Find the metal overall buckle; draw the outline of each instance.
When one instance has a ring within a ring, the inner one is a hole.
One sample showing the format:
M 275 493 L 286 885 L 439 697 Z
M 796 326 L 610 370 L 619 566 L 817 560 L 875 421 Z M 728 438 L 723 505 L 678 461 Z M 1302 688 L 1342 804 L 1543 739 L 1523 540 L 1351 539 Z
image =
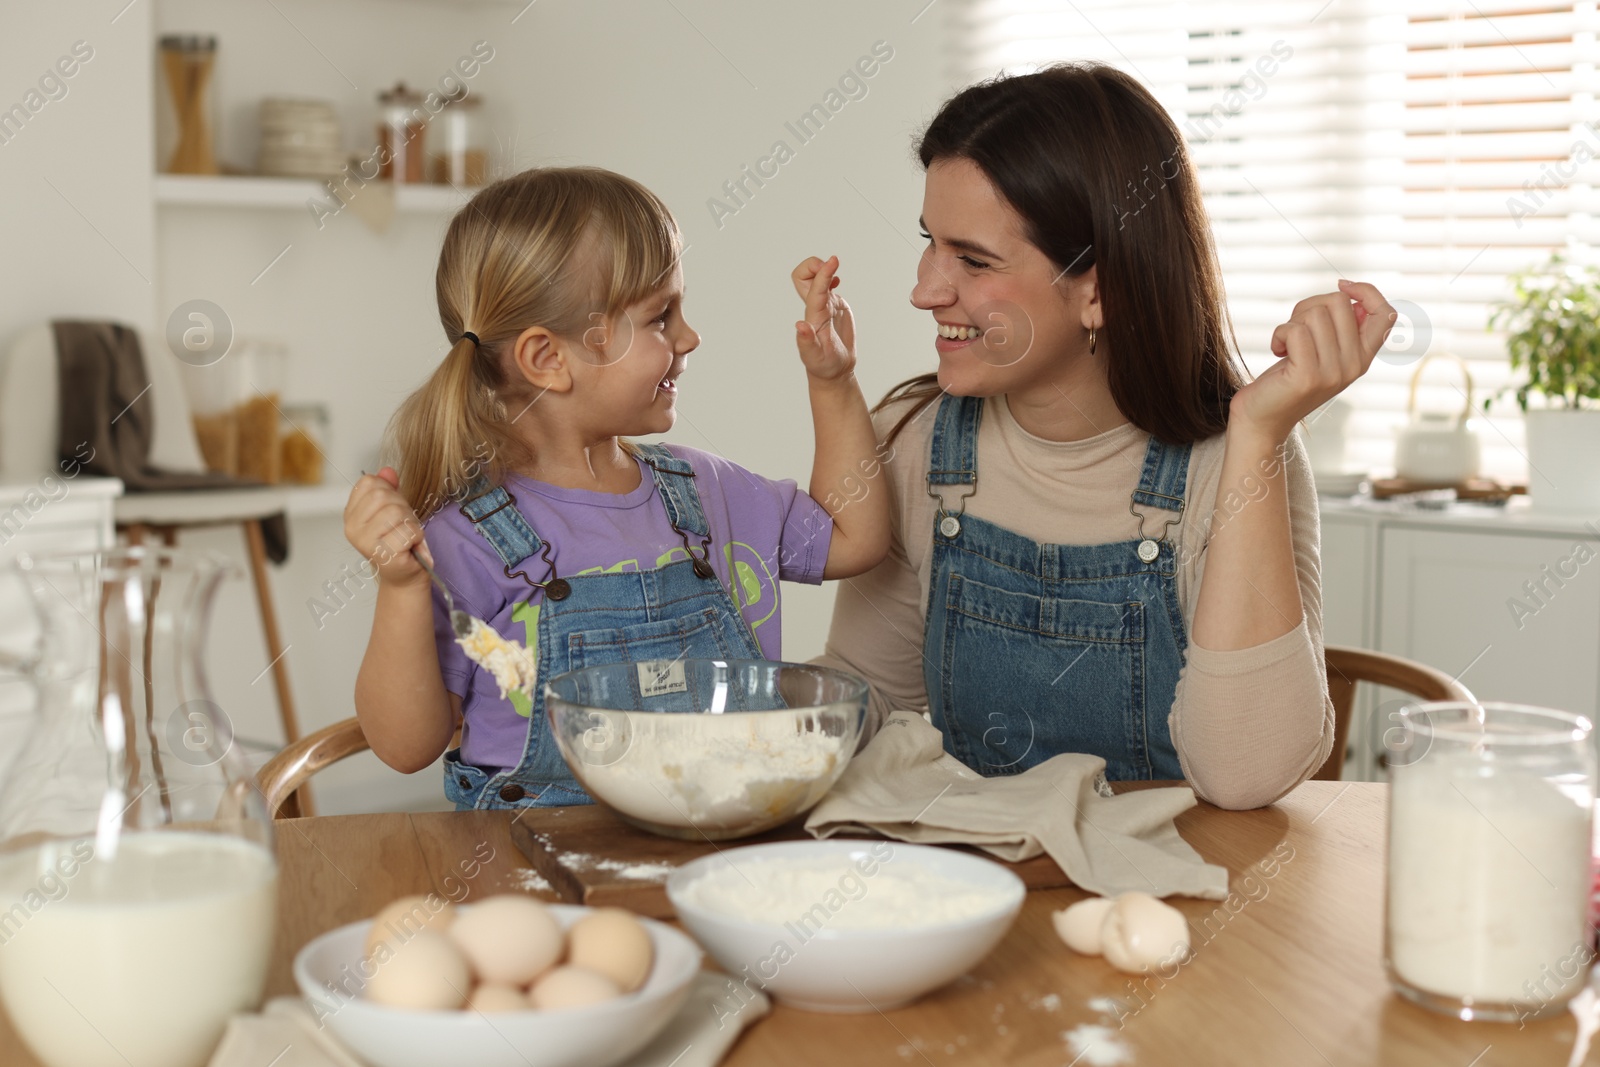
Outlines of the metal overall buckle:
M 692 568 L 696 576 L 704 580 L 713 578 L 715 573 L 709 561 L 710 549 L 713 539 L 708 532 L 701 541 L 701 555 L 697 557 L 690 543 L 688 533 L 680 528 L 676 521 L 672 521 L 669 514 L 670 525 L 682 540 L 687 554 L 692 563 Z M 678 471 L 659 466 L 646 456 L 639 456 L 646 464 L 661 473 L 668 473 L 691 478 L 697 477 L 694 471 Z
M 1131 515 L 1139 520 L 1138 534 L 1140 541 L 1136 551 L 1139 559 L 1146 564 L 1154 563 L 1159 555 L 1159 542 L 1166 541 L 1171 528 L 1181 522 L 1186 503 L 1183 499 L 1177 501 L 1175 518 L 1166 522 L 1158 538 L 1150 539 L 1144 532 L 1145 516 L 1135 509 L 1134 502 L 1130 496 L 1129 510 Z
M 509 564 L 503 565 L 503 573 L 509 578 L 521 578 L 531 586 L 541 590 L 549 600 L 558 601 L 566 599 L 571 593 L 570 583 L 557 576 L 555 566 L 550 557 L 552 546 L 547 540 L 543 545 L 541 556 L 547 566 L 547 578 L 545 582 L 535 581 L 522 570 L 512 571 Z M 475 526 L 504 508 L 515 504 L 515 497 L 503 487 L 507 500 L 482 516 L 474 518 L 467 510 L 467 505 L 493 491 L 495 486 L 476 497 L 463 501 L 459 509 Z
M 953 514 L 946 509 L 941 493 L 929 482 L 926 487 L 927 494 L 938 502 L 938 508 L 936 513 L 937 527 L 940 533 L 948 539 L 953 539 L 959 535 L 962 529 L 960 519 L 964 514 L 966 503 L 977 491 L 977 478 L 975 473 L 970 488 L 960 497 L 958 510 Z

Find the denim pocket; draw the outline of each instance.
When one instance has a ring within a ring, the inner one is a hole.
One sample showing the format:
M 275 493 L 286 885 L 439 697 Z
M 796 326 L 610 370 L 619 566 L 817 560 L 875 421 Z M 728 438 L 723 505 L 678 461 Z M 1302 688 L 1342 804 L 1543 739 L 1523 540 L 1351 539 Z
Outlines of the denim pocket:
M 568 657 L 572 669 L 620 663 L 655 663 L 666 664 L 687 659 L 737 659 L 733 644 L 727 639 L 726 626 L 743 625 L 738 618 L 727 619 L 711 606 L 681 617 L 632 625 L 576 631 L 568 637 Z M 633 710 L 668 711 L 696 711 L 708 706 L 711 694 L 697 692 L 697 678 L 691 673 L 683 675 L 680 688 L 670 688 L 650 696 L 643 696 L 639 683 L 633 683 Z
M 490 776 L 486 771 L 460 761 L 460 748 L 455 748 L 445 752 L 443 764 L 443 780 L 446 799 L 455 803 L 458 810 L 467 810 L 475 807 L 479 797 Z
M 977 582 L 954 573 L 947 588 L 939 680 L 949 750 L 984 776 L 1019 773 L 1061 752 L 1130 753 L 1130 761 L 1107 762 L 1110 777 L 1144 777 L 1148 747 L 1143 718 L 1144 605 L 1039 596 Z

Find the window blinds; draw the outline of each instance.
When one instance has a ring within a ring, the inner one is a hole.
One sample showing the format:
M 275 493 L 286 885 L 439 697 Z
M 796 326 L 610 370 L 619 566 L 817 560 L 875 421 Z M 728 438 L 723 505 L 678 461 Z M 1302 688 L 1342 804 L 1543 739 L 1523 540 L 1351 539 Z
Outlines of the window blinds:
M 1065 59 L 1090 58 L 1111 63 L 1142 79 L 1182 129 L 1200 175 L 1241 350 L 1254 371 L 1270 363 L 1269 334 L 1302 296 L 1333 291 L 1338 276 L 1373 281 L 1402 311 L 1402 319 L 1372 371 L 1345 394 L 1357 410 L 1348 424 L 1350 467 L 1380 473 L 1392 471 L 1394 431 L 1405 421 L 1409 385 L 1424 353 L 1452 353 L 1467 361 L 1477 402 L 1513 379 L 1501 334 L 1485 331 L 1490 310 L 1510 293 L 1508 274 L 1540 264 L 1555 248 L 1588 262 L 1600 240 L 1595 187 L 1600 167 L 1600 111 L 1595 105 L 1596 3 L 1559 4 L 1541 0 L 1262 0 L 1255 2 L 1093 0 L 970 0 L 951 14 L 953 40 L 965 44 L 950 72 L 960 85 L 1005 70 L 1016 74 Z M 1485 419 L 1478 404 L 1485 474 L 1517 481 L 1527 478 L 1520 416 L 1509 396 Z M 1452 362 L 1435 357 L 1427 366 L 1416 404 L 1422 410 L 1461 410 L 1466 404 L 1464 377 Z

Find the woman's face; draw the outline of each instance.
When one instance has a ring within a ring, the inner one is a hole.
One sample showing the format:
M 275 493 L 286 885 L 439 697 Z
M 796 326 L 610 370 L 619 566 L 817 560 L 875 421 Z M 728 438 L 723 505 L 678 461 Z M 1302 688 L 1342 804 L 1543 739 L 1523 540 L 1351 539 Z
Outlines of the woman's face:
M 948 393 L 964 396 L 988 396 L 1025 391 L 1055 382 L 1078 356 L 1088 355 L 1087 327 L 1102 325 L 1093 268 L 1072 279 L 1024 237 L 1024 222 L 975 163 L 963 158 L 935 161 L 927 170 L 921 224 L 929 240 L 918 266 L 917 283 L 911 294 L 912 305 L 931 312 L 938 327 L 935 346 L 939 356 L 938 383 Z

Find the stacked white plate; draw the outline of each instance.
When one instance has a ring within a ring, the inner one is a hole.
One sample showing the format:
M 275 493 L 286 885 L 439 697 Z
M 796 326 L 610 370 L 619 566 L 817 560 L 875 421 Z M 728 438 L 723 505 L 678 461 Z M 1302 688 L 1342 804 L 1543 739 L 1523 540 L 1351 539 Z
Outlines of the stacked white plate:
M 319 100 L 286 98 L 265 98 L 260 105 L 261 143 L 257 169 L 260 174 L 293 177 L 320 177 L 338 173 L 345 164 L 337 113 L 330 103 Z

